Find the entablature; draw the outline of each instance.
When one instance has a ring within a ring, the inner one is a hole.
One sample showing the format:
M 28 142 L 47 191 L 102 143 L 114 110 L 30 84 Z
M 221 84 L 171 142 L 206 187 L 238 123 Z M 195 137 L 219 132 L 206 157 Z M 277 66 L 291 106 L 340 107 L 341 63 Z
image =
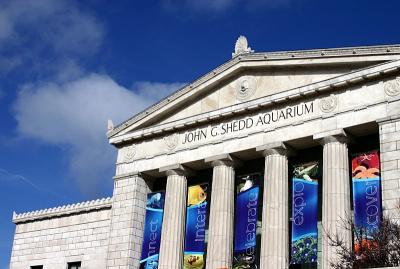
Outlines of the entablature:
M 139 141 L 165 135 L 172 132 L 181 131 L 186 129 L 193 128 L 198 125 L 215 122 L 238 115 L 287 103 L 294 100 L 305 99 L 329 93 L 333 93 L 337 90 L 373 80 L 375 80 L 379 77 L 383 78 L 389 76 L 399 73 L 400 67 L 400 60 L 397 60 L 381 64 L 315 83 L 268 96 L 241 103 L 220 109 L 186 118 L 171 122 L 163 123 L 148 127 L 125 134 L 110 138 L 110 143 L 116 145 L 121 144 L 134 143 L 135 140 Z

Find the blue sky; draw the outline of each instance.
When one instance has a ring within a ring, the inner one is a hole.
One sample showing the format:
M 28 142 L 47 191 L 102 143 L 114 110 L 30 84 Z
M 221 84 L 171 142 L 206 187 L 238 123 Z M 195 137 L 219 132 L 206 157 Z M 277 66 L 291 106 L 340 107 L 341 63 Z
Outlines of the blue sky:
M 112 195 L 112 178 L 115 168 L 115 151 L 108 143 L 105 135 L 108 118 L 118 123 L 143 109 L 169 93 L 230 59 L 235 41 L 240 34 L 246 35 L 254 51 L 270 51 L 400 43 L 400 29 L 398 25 L 398 13 L 400 2 L 395 0 L 370 1 L 272 0 L 170 0 L 124 1 L 89 0 L 85 1 L 63 0 L 8 1 L 0 0 L 0 192 L 2 199 L 0 206 L 0 269 L 7 268 L 11 250 L 14 227 L 11 221 L 13 211 L 23 212 Z

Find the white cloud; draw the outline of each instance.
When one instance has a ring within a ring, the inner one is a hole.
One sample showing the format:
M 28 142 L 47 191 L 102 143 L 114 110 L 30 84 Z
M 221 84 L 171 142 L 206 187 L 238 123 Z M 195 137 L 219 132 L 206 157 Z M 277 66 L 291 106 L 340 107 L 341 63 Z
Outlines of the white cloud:
M 76 177 L 77 181 L 83 192 L 89 193 L 95 190 L 102 180 L 109 180 L 107 172 L 113 171 L 115 160 L 115 153 L 112 146 L 108 144 L 105 134 L 107 119 L 112 119 L 115 123 L 123 121 L 153 103 L 159 98 L 182 86 L 182 83 L 162 83 L 138 82 L 133 85 L 134 92 L 118 84 L 106 75 L 91 74 L 72 81 L 57 83 L 51 82 L 25 85 L 20 92 L 14 107 L 17 123 L 17 131 L 21 137 L 38 139 L 43 142 L 60 146 L 64 145 L 67 150 L 70 161 L 72 175 Z
M 7 78 L 7 72 L 17 72 L 22 81 L 17 83 L 24 86 L 16 86 L 19 91 L 14 107 L 18 137 L 35 139 L 47 144 L 51 144 L 62 148 L 70 162 L 70 175 L 75 178 L 82 191 L 88 193 L 95 192 L 102 180 L 109 180 L 115 168 L 115 150 L 107 143 L 106 134 L 107 120 L 111 119 L 116 123 L 125 120 L 182 85 L 178 83 L 135 82 L 130 90 L 122 86 L 105 74 L 90 74 L 81 63 L 97 54 L 101 47 L 105 34 L 104 27 L 95 16 L 83 8 L 79 1 L 59 0 L 36 0 L 32 1 L 15 0 L 1 2 L 0 17 L 0 77 Z M 29 82 L 23 81 L 25 76 Z M 39 82 L 34 78 L 40 78 Z
M 103 41 L 104 31 L 102 24 L 93 16 L 87 12 L 83 11 L 75 5 L 73 1 L 61 0 L 56 1 L 50 0 L 38 0 L 32 1 L 14 0 L 3 3 L 0 12 L 0 71 L 7 72 L 11 71 L 25 63 L 36 64 L 27 69 L 31 72 L 33 67 L 38 71 L 43 72 L 49 64 L 51 69 L 52 65 L 59 64 L 67 58 L 91 55 L 97 52 Z

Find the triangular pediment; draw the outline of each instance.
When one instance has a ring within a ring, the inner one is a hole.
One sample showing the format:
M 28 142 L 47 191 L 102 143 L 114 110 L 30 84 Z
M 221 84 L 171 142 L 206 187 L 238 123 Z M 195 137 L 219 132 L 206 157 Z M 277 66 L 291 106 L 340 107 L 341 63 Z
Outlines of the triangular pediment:
M 360 70 L 365 70 L 392 61 L 400 59 L 400 46 L 387 46 L 383 47 L 371 47 L 304 51 L 273 53 L 251 53 L 236 57 L 154 105 L 118 126 L 108 133 L 111 143 L 119 136 L 125 136 L 130 133 L 149 127 L 168 124 L 208 113 L 270 96 L 274 96 L 310 85 L 322 84 L 356 72 Z

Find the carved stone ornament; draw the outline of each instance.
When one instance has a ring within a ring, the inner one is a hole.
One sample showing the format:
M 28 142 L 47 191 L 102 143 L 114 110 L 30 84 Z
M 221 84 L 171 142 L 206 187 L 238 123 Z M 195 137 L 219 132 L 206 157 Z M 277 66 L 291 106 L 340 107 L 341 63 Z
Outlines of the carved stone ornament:
M 124 148 L 123 159 L 124 162 L 132 162 L 136 153 L 136 145 L 131 145 Z
M 386 82 L 384 86 L 385 92 L 388 96 L 396 96 L 400 94 L 400 77 L 395 80 L 390 81 Z
M 237 40 L 235 46 L 235 50 L 233 54 L 232 52 L 232 57 L 235 57 L 239 55 L 249 53 L 254 52 L 248 45 L 248 43 L 247 38 L 241 35 Z
M 328 113 L 334 111 L 337 106 L 338 102 L 337 97 L 334 95 L 332 94 L 329 96 L 321 99 L 319 105 L 320 103 L 320 110 L 323 112 Z
M 179 134 L 176 133 L 165 137 L 164 136 L 164 141 L 166 145 L 168 150 L 170 151 L 174 150 L 177 146 L 179 141 Z
M 241 101 L 248 100 L 249 98 L 253 96 L 256 91 L 257 86 L 256 79 L 251 77 L 242 77 L 242 78 L 238 80 L 236 88 L 236 96 L 237 100 Z

